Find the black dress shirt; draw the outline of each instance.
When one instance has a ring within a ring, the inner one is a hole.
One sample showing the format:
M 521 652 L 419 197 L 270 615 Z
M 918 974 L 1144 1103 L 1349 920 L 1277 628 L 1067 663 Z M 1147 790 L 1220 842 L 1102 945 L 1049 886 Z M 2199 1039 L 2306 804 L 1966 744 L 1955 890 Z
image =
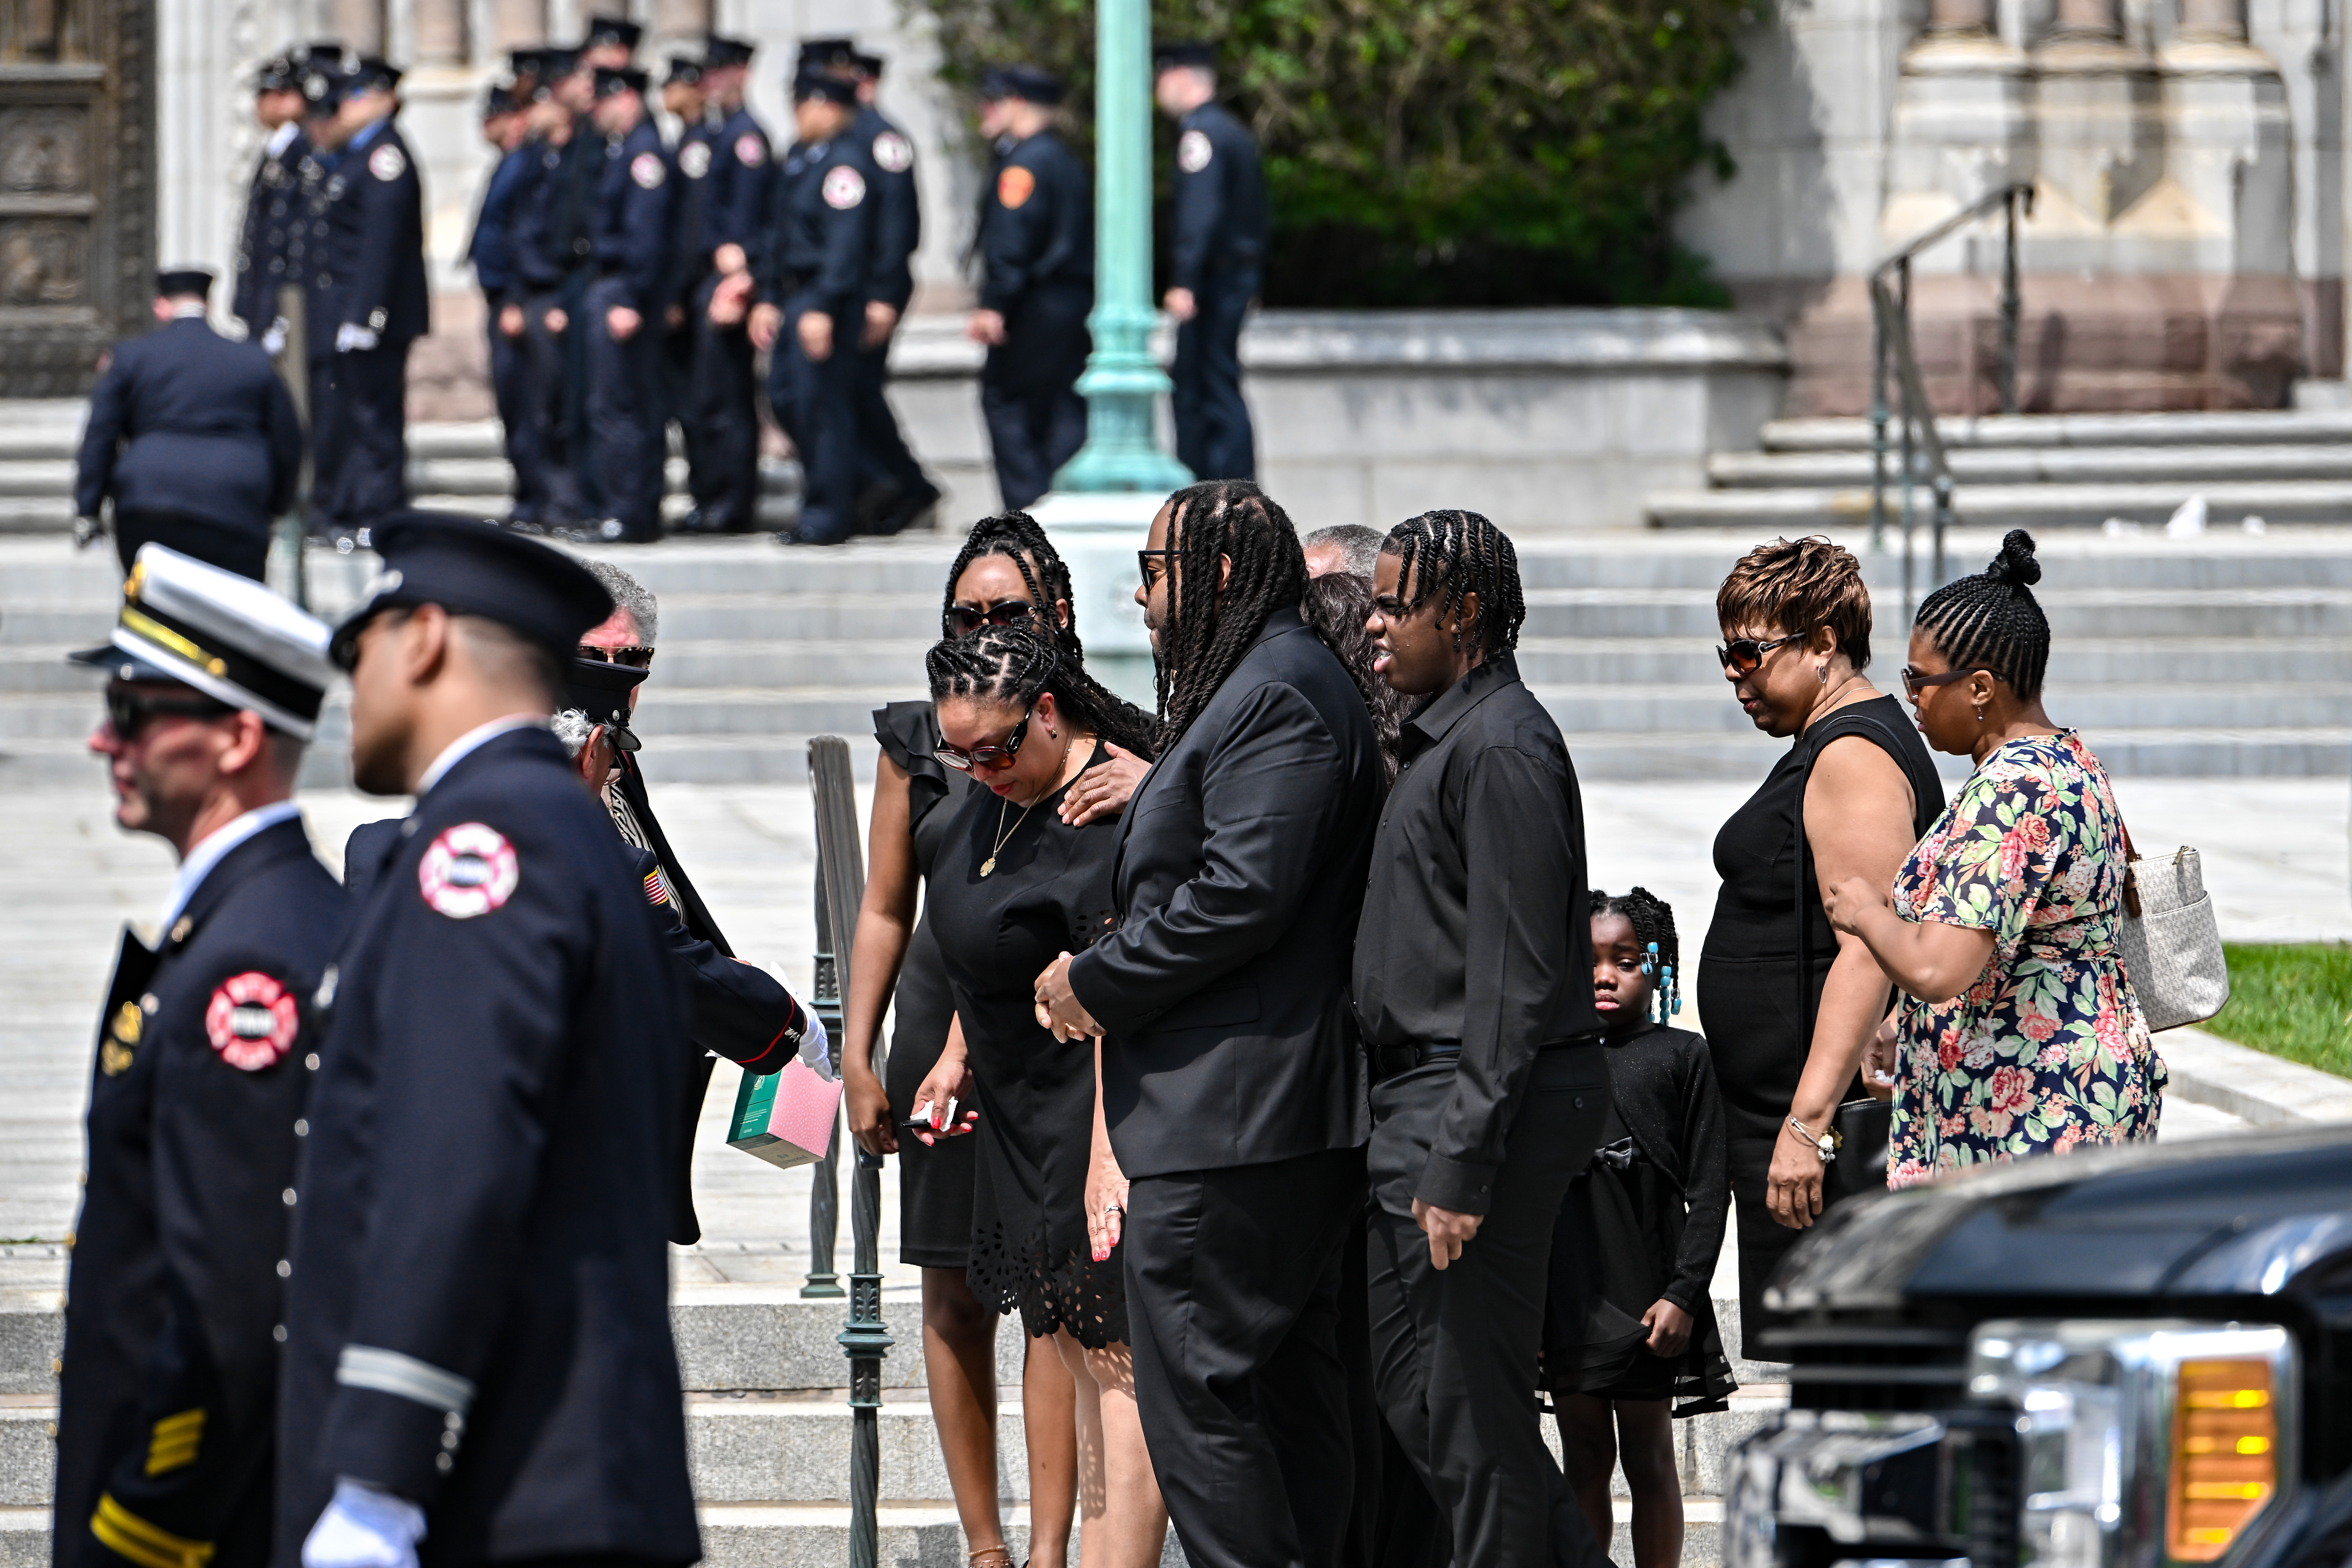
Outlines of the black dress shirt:
M 1379 826 L 1355 951 L 1352 996 L 1368 1046 L 1459 1046 L 1457 1083 L 1414 1195 L 1445 1209 L 1482 1213 L 1537 1052 L 1596 1032 L 1580 795 L 1562 736 L 1506 655 L 1489 658 L 1402 725 L 1400 770 Z

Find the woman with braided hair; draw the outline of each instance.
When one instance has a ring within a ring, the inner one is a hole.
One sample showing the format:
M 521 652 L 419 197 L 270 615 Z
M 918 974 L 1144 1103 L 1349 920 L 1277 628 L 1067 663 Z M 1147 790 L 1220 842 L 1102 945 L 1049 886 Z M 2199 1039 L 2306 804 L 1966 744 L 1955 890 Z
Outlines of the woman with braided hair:
M 1883 885 L 1854 878 L 1830 888 L 1829 919 L 1861 940 L 1905 994 L 1897 1012 L 1895 1083 L 1887 1181 L 1896 1187 L 1972 1165 L 2156 1136 L 2167 1076 L 2116 946 L 2130 847 L 2107 775 L 2078 733 L 2054 725 L 2041 699 L 2051 631 L 2031 587 L 2042 575 L 2030 534 L 2011 530 L 1986 573 L 1952 581 L 1926 598 L 1917 614 L 1903 678 L 1921 731 L 1938 752 L 1970 755 L 1977 768 L 1894 879 L 1892 908 Z
M 971 1143 L 900 1137 L 917 1092 L 955 1029 L 953 1001 L 928 920 L 918 920 L 918 896 L 939 853 L 966 778 L 936 760 L 940 737 L 930 700 L 896 701 L 875 713 L 877 760 L 867 852 L 868 870 L 853 955 L 841 1064 L 850 1130 L 865 1149 L 899 1156 L 901 1260 L 922 1269 L 923 1342 L 928 1394 L 968 1543 L 983 1557 L 1004 1549 L 996 1447 L 995 1319 L 973 1299 L 967 1280 L 974 1168 Z M 1016 511 L 975 523 L 946 577 L 940 634 L 953 639 L 1016 625 L 1051 625 L 1057 647 L 1085 678 L 1066 568 L 1035 521 Z M 1023 1409 L 1032 1475 L 1033 1568 L 1060 1568 L 1075 1495 L 1071 1386 L 1057 1356 L 1030 1357 L 1024 1373 Z M 1112 745 L 1110 760 L 1088 772 L 1090 812 L 1117 814 L 1146 764 Z M 897 1009 L 885 1079 L 875 1068 L 876 1045 L 895 994 Z
M 1076 1383 L 1082 1560 L 1090 1568 L 1148 1568 L 1159 1561 L 1167 1522 L 1134 1405 L 1122 1256 L 1091 1234 L 1087 1200 L 1090 1162 L 1111 1159 L 1097 1143 L 1097 1042 L 1084 1037 L 1058 1038 L 1034 1017 L 1031 978 L 1058 953 L 1082 950 L 1114 921 L 1110 871 L 1120 837 L 1115 817 L 1072 826 L 1055 809 L 1067 788 L 1105 756 L 1104 742 L 1117 736 L 1139 754 L 1148 752 L 1145 716 L 1115 698 L 1107 700 L 1043 628 L 1030 623 L 938 643 L 926 658 L 942 738 L 938 758 L 975 783 L 953 815 L 930 879 L 930 917 L 962 1026 L 915 1095 L 920 1141 L 969 1136 L 978 1145 L 969 1274 L 974 1298 L 992 1313 L 1019 1312 L 1028 1337 L 1046 1340 Z

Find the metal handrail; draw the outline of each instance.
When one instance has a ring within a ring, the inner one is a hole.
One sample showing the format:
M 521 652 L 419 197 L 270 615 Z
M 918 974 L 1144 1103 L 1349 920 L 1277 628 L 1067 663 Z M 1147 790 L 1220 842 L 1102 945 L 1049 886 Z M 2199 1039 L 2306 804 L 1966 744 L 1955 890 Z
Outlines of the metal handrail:
M 2020 212 L 2031 216 L 2034 190 L 2030 183 L 2013 182 L 1996 189 L 1916 237 L 1879 263 L 1867 279 L 1872 305 L 1874 375 L 1870 417 L 1873 428 L 1873 488 L 1871 541 L 1874 552 L 1884 551 L 1886 512 L 1889 407 L 1888 381 L 1891 368 L 1901 400 L 1900 464 L 1904 623 L 1910 621 L 1915 595 L 1915 485 L 1925 479 L 1933 493 L 1933 582 L 1944 581 L 1946 531 L 1957 521 L 1952 503 L 1954 483 L 1941 434 L 1917 364 L 1910 312 L 1913 260 L 1918 254 L 1999 208 L 2004 212 L 2005 240 L 2001 301 L 2001 348 L 1997 377 L 2003 414 L 2016 414 L 2020 303 L 2017 238 Z

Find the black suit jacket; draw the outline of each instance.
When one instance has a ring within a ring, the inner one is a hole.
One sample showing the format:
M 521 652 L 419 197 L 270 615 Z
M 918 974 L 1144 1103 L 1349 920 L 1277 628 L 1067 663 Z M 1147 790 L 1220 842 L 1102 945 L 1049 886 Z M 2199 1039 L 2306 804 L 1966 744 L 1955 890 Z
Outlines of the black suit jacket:
M 1349 999 L 1352 949 L 1384 775 L 1368 711 L 1346 669 L 1290 607 L 1271 614 L 1239 667 L 1143 781 L 1125 815 L 1115 889 L 1121 925 L 1075 959 L 1069 979 L 1079 999 L 1108 1031 L 1103 1058 L 1104 1108 L 1115 1151 L 1129 1177 L 1262 1163 L 1363 1143 L 1369 1133 L 1364 1063 Z
M 607 1553 L 682 1564 L 700 1556 L 668 1310 L 666 1157 L 679 1080 L 684 1000 L 655 917 L 605 812 L 585 794 L 553 735 L 527 728 L 494 736 L 460 760 L 422 797 L 373 879 L 340 953 L 299 1174 L 285 1315 L 276 1562 L 290 1568 L 341 1476 L 413 1498 L 426 1511 L 425 1565 Z
M 118 1543 L 157 1530 L 202 1545 L 220 1568 L 257 1568 L 268 1562 L 281 1279 L 289 1212 L 280 1196 L 293 1173 L 312 1058 L 311 998 L 345 924 L 346 896 L 315 858 L 299 817 L 267 827 L 229 850 L 204 879 L 156 954 L 127 939 L 100 1030 L 88 1121 L 89 1169 L 68 1284 L 53 1553 L 58 1565 L 121 1563 Z
M 94 391 L 78 458 L 75 500 L 78 516 L 97 517 L 102 499 L 110 497 L 120 511 L 169 512 L 260 533 L 292 503 L 303 450 L 303 433 L 289 394 L 257 342 L 232 342 L 193 316 L 174 321 L 144 336 L 120 343 Z

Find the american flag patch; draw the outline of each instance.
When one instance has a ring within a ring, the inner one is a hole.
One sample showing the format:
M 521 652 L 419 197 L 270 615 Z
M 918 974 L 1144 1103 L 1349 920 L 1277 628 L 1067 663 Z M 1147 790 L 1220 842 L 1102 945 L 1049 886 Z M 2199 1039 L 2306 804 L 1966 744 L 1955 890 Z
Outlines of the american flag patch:
M 644 889 L 650 904 L 660 906 L 671 902 L 670 890 L 661 871 L 657 869 L 644 878 Z

